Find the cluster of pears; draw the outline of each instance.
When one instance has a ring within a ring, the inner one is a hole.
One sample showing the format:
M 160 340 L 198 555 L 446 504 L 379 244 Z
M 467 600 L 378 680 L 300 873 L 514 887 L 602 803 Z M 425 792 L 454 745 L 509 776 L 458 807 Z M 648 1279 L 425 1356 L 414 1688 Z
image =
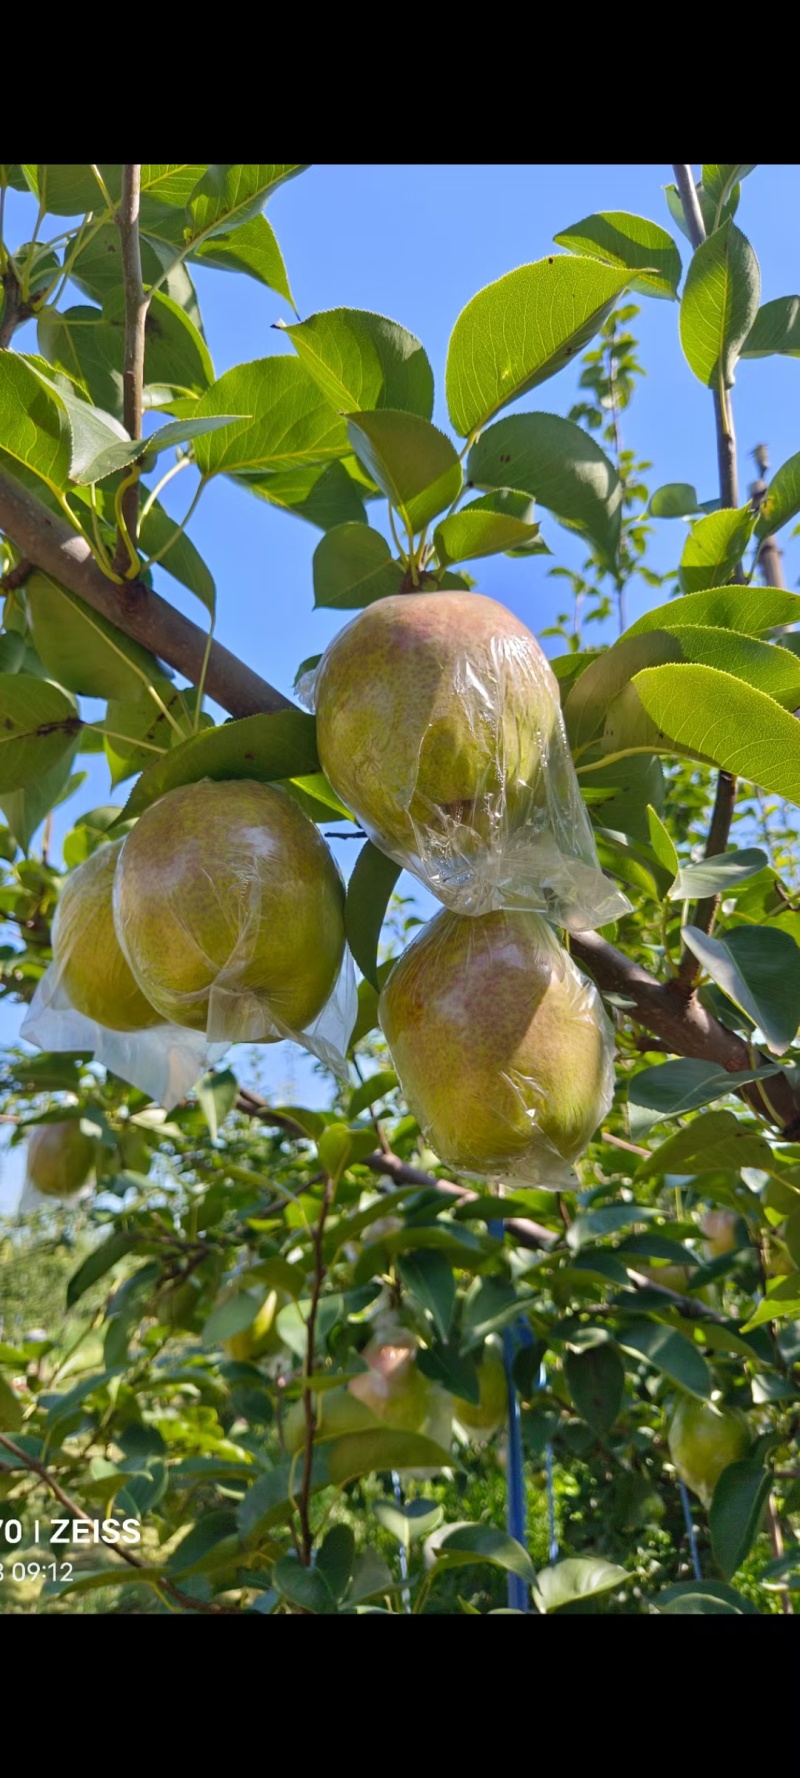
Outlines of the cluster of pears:
M 217 1018 L 227 1028 L 219 1033 L 268 1042 L 308 1026 L 323 1009 L 335 985 L 344 951 L 343 884 L 330 853 L 314 824 L 285 790 L 250 780 L 203 781 L 169 791 L 145 811 L 125 839 L 104 845 L 70 875 L 61 896 L 53 929 L 53 961 L 71 1006 L 111 1031 L 133 1032 L 168 1023 L 205 1031 L 209 1025 L 212 995 L 218 998 Z
M 570 800 L 571 784 L 561 784 L 562 753 L 550 745 L 561 721 L 548 664 L 531 632 L 499 603 L 474 593 L 424 593 L 386 598 L 367 608 L 333 641 L 322 660 L 315 686 L 319 755 L 334 789 L 384 851 L 405 863 L 414 857 L 422 830 L 428 847 L 469 859 L 498 850 L 517 819 L 530 824 L 532 807 Z M 511 1172 L 531 1183 L 562 1185 L 610 1105 L 613 1088 L 613 1033 L 596 988 L 576 967 L 545 919 L 536 913 L 502 907 L 486 913 L 443 912 L 425 928 L 395 966 L 382 993 L 379 1016 L 406 1098 L 431 1148 L 452 1167 L 485 1174 Z

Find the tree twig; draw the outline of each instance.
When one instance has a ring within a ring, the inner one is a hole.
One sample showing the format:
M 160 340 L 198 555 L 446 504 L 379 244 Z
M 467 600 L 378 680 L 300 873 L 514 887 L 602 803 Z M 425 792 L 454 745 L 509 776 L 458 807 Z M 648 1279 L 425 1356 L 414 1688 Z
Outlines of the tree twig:
M 305 1367 L 305 1382 L 302 1396 L 306 1425 L 303 1469 L 297 1504 L 301 1533 L 301 1559 L 306 1566 L 310 1566 L 313 1547 L 313 1536 L 310 1520 L 310 1502 L 316 1420 L 313 1395 L 307 1381 L 313 1375 L 316 1328 L 319 1303 L 325 1276 L 325 1267 L 323 1255 L 323 1237 L 328 1213 L 333 1199 L 334 1181 L 328 1176 L 325 1183 L 319 1216 L 312 1235 L 312 1244 L 314 1256 L 314 1278 L 307 1324 L 307 1343 Z
M 123 362 L 123 421 L 131 439 L 138 440 L 142 437 L 145 331 L 147 300 L 143 289 L 139 232 L 141 165 L 123 164 L 121 197 L 116 216 L 120 236 L 125 312 Z M 121 514 L 130 544 L 135 548 L 138 528 L 139 486 L 138 476 L 130 479 L 122 495 Z M 114 565 L 126 578 L 130 571 L 128 543 L 121 527 L 119 531 Z

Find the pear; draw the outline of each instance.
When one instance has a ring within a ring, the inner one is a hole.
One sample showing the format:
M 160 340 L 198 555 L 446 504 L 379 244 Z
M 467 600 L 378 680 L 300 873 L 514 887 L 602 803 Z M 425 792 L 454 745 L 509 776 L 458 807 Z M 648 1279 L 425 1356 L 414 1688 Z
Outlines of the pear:
M 380 999 L 379 1018 L 410 1110 L 435 1153 L 451 1167 L 488 1174 L 510 1171 L 530 1183 L 559 1189 L 571 1181 L 570 1164 L 583 1152 L 613 1098 L 613 1031 L 595 986 L 579 971 L 543 918 L 528 912 L 500 911 L 472 918 L 444 911 L 422 930 L 391 972 Z
M 508 1388 L 502 1353 L 497 1343 L 488 1340 L 478 1365 L 479 1400 L 477 1404 L 455 1396 L 453 1405 L 456 1418 L 475 1443 L 487 1440 L 505 1424 L 508 1416 Z
M 27 1174 L 30 1181 L 42 1195 L 57 1198 L 69 1198 L 77 1194 L 88 1179 L 95 1164 L 96 1143 L 81 1131 L 79 1119 L 38 1125 L 28 1139 Z
M 740 1217 L 736 1211 L 722 1209 L 710 1209 L 704 1216 L 701 1225 L 702 1232 L 706 1237 L 706 1253 L 709 1258 L 719 1257 L 735 1250 L 739 1242 Z
M 561 784 L 562 773 L 572 768 L 563 738 L 558 688 L 549 664 L 531 631 L 502 605 L 483 595 L 453 591 L 394 596 L 378 600 L 358 615 L 329 645 L 318 671 L 315 693 L 319 755 L 332 786 L 386 853 L 404 862 L 427 850 L 460 864 L 546 807 L 549 796 L 565 802 L 571 786 Z
M 747 1456 L 751 1441 L 750 1431 L 744 1414 L 736 1408 L 723 1407 L 685 1395 L 680 1399 L 671 1419 L 668 1432 L 668 1449 L 678 1477 L 701 1499 L 705 1506 L 709 1507 L 718 1478 L 728 1465 Z
M 330 853 L 315 826 L 286 792 L 255 781 L 203 781 L 170 791 L 145 811 L 123 844 L 114 884 L 114 914 L 119 940 L 142 989 L 165 1019 L 195 1029 L 207 1029 L 212 987 L 223 1000 L 223 1037 L 269 1041 L 310 1025 L 327 1001 L 338 977 L 344 946 L 344 887 Z
M 374 1429 L 378 1422 L 369 1408 L 351 1395 L 345 1385 L 323 1391 L 314 1397 L 315 1417 L 315 1443 L 354 1432 Z M 306 1420 L 304 1403 L 302 1398 L 290 1404 L 283 1421 L 283 1442 L 288 1453 L 292 1456 L 304 1447 L 306 1439 Z
M 273 1289 L 267 1295 L 250 1325 L 231 1336 L 223 1342 L 224 1350 L 230 1358 L 240 1361 L 246 1361 L 269 1354 L 274 1354 L 282 1349 L 282 1343 L 276 1325 L 278 1311 L 291 1300 L 286 1292 Z
M 119 944 L 113 920 L 112 893 L 116 866 L 123 840 L 102 845 L 68 877 L 58 903 L 52 932 L 53 958 L 62 985 L 75 1009 L 107 1029 L 128 1032 L 149 1028 L 161 1022 L 159 1014 L 142 993 Z

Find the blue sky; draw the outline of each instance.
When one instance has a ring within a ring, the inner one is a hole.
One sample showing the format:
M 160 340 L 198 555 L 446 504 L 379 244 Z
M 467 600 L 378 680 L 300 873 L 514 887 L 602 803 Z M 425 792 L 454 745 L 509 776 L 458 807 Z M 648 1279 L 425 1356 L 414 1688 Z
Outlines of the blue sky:
M 318 166 L 278 190 L 267 211 L 280 241 L 300 316 L 341 305 L 370 309 L 392 317 L 421 337 L 433 365 L 437 389 L 434 420 L 448 430 L 442 383 L 447 341 L 458 312 L 479 288 L 517 266 L 548 254 L 555 234 L 596 210 L 630 210 L 670 227 L 662 188 L 672 177 L 668 165 L 564 166 Z M 300 660 L 321 651 L 342 622 L 335 612 L 312 610 L 311 558 L 320 533 L 218 478 L 205 494 L 189 530 L 218 582 L 218 637 L 288 695 Z M 701 500 L 717 495 L 712 402 L 688 369 L 679 345 L 676 304 L 640 297 L 641 312 L 633 326 L 647 374 L 623 423 L 623 442 L 651 461 L 650 487 L 677 480 L 695 483 Z M 272 323 L 292 317 L 285 302 L 251 280 L 193 267 L 216 374 L 238 363 L 291 349 Z M 800 291 L 800 235 L 797 230 L 800 166 L 761 166 L 744 182 L 737 222 L 755 247 L 762 271 L 762 301 Z M 797 392 L 800 364 L 777 358 L 741 363 L 733 396 L 743 499 L 753 472 L 749 450 L 766 440 L 774 469 L 799 448 Z M 541 513 L 543 533 L 555 555 L 526 561 L 499 558 L 481 565 L 480 589 L 510 606 L 536 633 L 552 624 L 564 597 L 546 571 L 556 563 L 579 567 L 583 554 L 580 543 Z M 320 1088 L 303 1058 L 282 1045 L 261 1052 L 267 1091 L 319 1101 Z M 110 800 L 106 767 L 92 757 L 88 780 L 72 803 L 55 812 L 55 846 L 80 811 Z M 565 414 L 575 398 L 576 372 L 571 367 L 524 399 L 519 406 Z M 676 563 L 686 534 L 680 520 L 656 524 L 650 561 L 662 571 Z M 30 236 L 33 202 L 9 193 L 7 237 L 12 246 Z M 0 1045 L 16 1040 L 22 1011 L 6 1003 L 0 1007 Z M 164 575 L 159 589 L 202 623 L 202 607 Z M 19 1168 L 0 1153 L 0 1206 L 12 1195 Z M 642 584 L 629 593 L 629 622 L 658 599 Z M 164 502 L 178 519 L 188 506 L 187 472 Z M 787 546 L 787 584 L 797 582 L 798 542 Z M 335 848 L 344 871 L 352 867 L 357 846 Z M 16 337 L 21 350 L 36 350 L 32 326 Z M 673 229 L 686 266 L 689 245 Z M 421 913 L 434 905 L 421 896 Z

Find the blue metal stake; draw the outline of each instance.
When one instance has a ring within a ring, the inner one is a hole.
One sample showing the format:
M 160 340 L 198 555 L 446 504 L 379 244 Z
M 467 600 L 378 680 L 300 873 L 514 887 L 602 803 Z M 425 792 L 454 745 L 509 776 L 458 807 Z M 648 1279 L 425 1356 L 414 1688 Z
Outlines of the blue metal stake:
M 513 1366 L 515 1351 L 514 1335 L 507 1327 L 503 1334 L 503 1350 L 509 1405 L 507 1468 L 507 1528 L 510 1535 L 525 1548 L 526 1544 L 526 1510 L 520 1412 L 518 1399 L 513 1379 Z M 524 1612 L 529 1611 L 528 1584 L 519 1576 L 509 1572 L 507 1590 L 509 1607 Z
M 680 1479 L 679 1487 L 688 1539 L 695 1580 L 702 1580 L 702 1573 L 697 1546 L 696 1534 L 687 1487 L 684 1482 Z
M 402 1582 L 407 1582 L 408 1576 L 408 1560 L 406 1546 L 402 1541 L 398 1540 L 399 1565 Z M 404 1500 L 400 1477 L 398 1472 L 392 1471 L 392 1482 L 395 1501 L 398 1507 L 402 1508 Z M 410 1593 L 407 1586 L 403 1587 L 402 1597 L 405 1610 L 410 1613 Z

